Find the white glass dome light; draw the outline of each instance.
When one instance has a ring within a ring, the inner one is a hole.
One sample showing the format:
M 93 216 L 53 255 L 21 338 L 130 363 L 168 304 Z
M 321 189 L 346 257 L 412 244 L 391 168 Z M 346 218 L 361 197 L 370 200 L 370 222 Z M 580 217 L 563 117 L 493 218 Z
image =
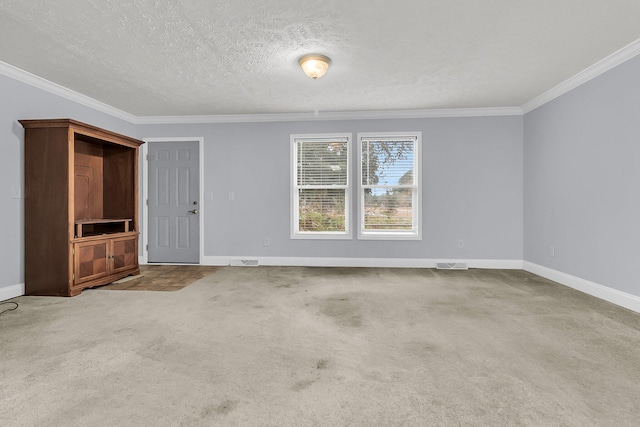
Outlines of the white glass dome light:
M 326 56 L 318 54 L 311 54 L 303 56 L 299 60 L 299 64 L 306 75 L 314 80 L 322 77 L 327 71 L 331 62 L 330 58 Z

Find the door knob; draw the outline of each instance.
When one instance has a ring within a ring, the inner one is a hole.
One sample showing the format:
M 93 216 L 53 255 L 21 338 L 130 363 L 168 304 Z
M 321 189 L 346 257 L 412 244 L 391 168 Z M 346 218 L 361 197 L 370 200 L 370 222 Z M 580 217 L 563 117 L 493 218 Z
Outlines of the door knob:
M 192 209 L 194 210 L 189 210 L 188 213 L 195 214 L 199 213 L 198 212 L 198 210 L 196 209 Z

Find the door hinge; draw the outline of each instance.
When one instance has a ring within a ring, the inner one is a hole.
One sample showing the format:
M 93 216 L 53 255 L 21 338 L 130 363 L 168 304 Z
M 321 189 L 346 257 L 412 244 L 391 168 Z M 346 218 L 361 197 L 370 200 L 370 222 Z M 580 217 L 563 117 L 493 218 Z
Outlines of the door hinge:
M 149 203 L 149 201 L 147 198 L 146 200 L 146 204 L 148 207 Z
M 72 274 L 72 280 L 75 280 L 75 274 Z
M 149 248 L 148 243 L 146 246 L 146 249 L 148 252 Z
M 75 248 L 72 248 L 72 255 L 75 255 Z

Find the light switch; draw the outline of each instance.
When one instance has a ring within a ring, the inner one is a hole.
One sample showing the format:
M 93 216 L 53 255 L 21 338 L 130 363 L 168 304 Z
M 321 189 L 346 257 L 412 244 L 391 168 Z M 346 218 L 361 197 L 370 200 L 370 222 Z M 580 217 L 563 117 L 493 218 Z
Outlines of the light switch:
M 206 192 L 205 195 L 205 200 L 210 201 L 214 200 L 214 193 L 212 192 Z

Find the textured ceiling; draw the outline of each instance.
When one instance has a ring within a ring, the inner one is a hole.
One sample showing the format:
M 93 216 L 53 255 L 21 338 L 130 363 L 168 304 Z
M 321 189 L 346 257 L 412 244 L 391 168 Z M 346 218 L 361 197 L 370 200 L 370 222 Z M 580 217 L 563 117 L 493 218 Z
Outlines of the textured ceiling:
M 640 37 L 640 0 L 427 0 L 404 1 L 358 0 L 242 0 L 226 1 L 204 0 L 0 0 L 0 60 L 137 116 L 323 112 L 520 106 Z M 306 77 L 299 68 L 296 60 L 305 53 L 321 53 L 333 58 L 332 67 L 324 78 L 314 81 Z

